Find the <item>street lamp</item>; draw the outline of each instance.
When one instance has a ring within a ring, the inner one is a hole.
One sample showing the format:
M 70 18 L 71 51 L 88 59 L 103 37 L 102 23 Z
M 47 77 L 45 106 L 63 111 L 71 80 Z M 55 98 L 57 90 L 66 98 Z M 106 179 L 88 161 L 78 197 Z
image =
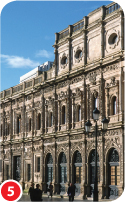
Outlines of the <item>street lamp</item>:
M 94 186 L 93 197 L 93 201 L 98 201 L 98 186 L 97 171 L 97 121 L 99 120 L 99 116 L 100 112 L 96 107 L 93 111 L 93 118 L 96 123 L 95 128 L 95 173 Z M 108 124 L 109 122 L 106 118 L 106 117 L 101 121 L 102 123 L 102 129 L 105 130 L 108 128 Z M 92 124 L 91 123 L 89 119 L 85 124 L 86 133 L 87 131 L 88 133 L 91 132 L 91 128 Z

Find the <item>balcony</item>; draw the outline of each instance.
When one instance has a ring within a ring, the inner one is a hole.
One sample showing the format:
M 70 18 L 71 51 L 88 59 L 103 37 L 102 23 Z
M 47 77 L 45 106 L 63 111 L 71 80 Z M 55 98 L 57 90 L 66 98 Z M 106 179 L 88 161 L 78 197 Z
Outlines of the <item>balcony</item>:
M 82 122 L 80 120 L 79 122 L 75 122 L 74 125 L 75 125 L 75 129 L 83 127 L 82 126 Z
M 123 118 L 123 114 L 121 113 L 119 114 L 109 116 L 110 120 L 110 123 L 115 123 L 123 120 L 122 116 Z
M 66 124 L 64 124 L 60 125 L 61 129 L 59 130 L 63 131 L 66 131 Z

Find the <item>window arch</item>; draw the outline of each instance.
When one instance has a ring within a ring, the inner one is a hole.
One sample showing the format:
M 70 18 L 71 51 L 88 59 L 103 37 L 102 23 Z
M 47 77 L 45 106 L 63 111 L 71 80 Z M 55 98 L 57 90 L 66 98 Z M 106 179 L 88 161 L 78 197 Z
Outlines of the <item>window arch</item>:
M 65 106 L 62 106 L 62 124 L 65 124 L 66 122 L 66 117 Z
M 41 114 L 39 112 L 38 117 L 38 130 L 40 130 L 41 126 Z

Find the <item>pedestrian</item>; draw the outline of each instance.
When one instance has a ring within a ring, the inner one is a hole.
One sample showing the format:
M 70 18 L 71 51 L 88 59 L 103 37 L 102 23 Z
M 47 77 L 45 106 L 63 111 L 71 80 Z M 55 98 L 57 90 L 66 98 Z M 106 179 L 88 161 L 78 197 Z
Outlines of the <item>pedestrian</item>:
M 50 189 L 47 183 L 47 194 L 49 199 L 50 193 Z
M 42 197 L 42 190 L 40 190 L 40 185 L 38 184 L 36 184 L 36 189 L 34 191 L 34 198 L 33 196 L 34 201 L 42 201 L 43 200 Z
M 68 191 L 69 201 L 74 201 L 75 191 L 75 186 L 71 185 L 73 184 L 71 182 L 69 188 L 68 186 Z
M 32 182 L 31 185 L 29 189 L 28 193 L 30 196 L 30 200 L 33 201 L 34 201 L 34 197 L 33 199 L 34 193 L 34 184 Z
M 50 183 L 50 187 L 49 185 L 51 199 L 52 199 L 53 191 L 53 186 L 51 181 Z

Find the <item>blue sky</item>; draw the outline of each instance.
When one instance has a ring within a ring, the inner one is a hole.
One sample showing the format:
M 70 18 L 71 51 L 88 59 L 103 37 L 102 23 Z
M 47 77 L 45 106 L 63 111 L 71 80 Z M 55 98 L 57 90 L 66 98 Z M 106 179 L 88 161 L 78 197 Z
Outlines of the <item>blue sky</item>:
M 54 49 L 52 46 L 55 41 L 55 32 L 59 32 L 64 29 L 80 20 L 85 16 L 89 14 L 90 12 L 103 5 L 108 5 L 112 1 L 13 1 L 5 6 L 2 11 L 1 16 L 1 91 L 14 86 L 18 84 L 21 76 L 41 64 L 47 61 L 54 61 Z

